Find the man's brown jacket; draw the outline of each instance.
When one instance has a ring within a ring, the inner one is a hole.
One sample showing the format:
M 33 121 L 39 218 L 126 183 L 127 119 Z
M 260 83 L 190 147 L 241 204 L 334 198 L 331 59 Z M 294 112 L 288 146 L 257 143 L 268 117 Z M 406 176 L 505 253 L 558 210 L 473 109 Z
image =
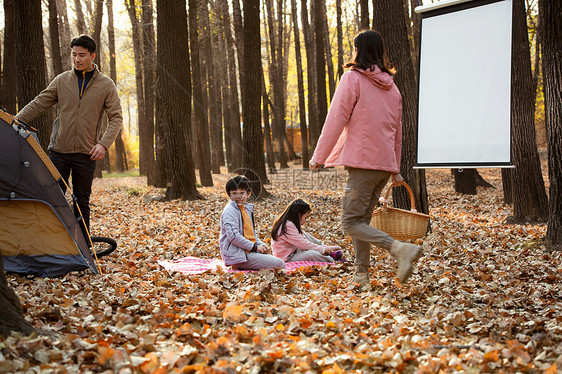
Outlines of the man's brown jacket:
M 78 88 L 78 78 L 74 69 L 62 73 L 53 79 L 50 85 L 16 115 L 18 119 L 28 123 L 57 103 L 57 117 L 54 123 L 48 149 L 61 153 L 79 153 L 88 154 L 96 144 L 100 144 L 109 149 L 121 129 L 123 120 L 120 100 L 114 83 L 111 79 L 100 72 L 96 66 L 94 74 L 80 98 Z M 108 127 L 102 137 L 101 130 L 105 112 L 108 117 Z

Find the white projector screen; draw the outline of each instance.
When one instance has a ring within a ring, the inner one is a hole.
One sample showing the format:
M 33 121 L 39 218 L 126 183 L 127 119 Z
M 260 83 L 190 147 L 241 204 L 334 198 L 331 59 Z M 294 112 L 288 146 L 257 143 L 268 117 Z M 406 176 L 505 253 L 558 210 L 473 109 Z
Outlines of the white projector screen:
M 511 50 L 512 0 L 457 0 L 446 1 L 416 8 L 416 12 L 421 13 L 421 30 L 418 103 L 417 168 L 441 168 L 511 167 L 511 133 L 510 129 L 511 115 Z

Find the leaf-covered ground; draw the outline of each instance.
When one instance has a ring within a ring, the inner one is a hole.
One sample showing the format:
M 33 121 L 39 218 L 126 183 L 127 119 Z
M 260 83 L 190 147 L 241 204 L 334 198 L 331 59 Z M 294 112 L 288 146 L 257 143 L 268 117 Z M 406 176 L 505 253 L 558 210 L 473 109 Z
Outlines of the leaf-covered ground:
M 0 372 L 59 373 L 97 372 L 114 373 L 255 373 L 264 372 L 327 373 L 414 372 L 425 373 L 506 372 L 555 373 L 562 365 L 562 277 L 561 254 L 548 252 L 543 245 L 546 225 L 504 225 L 512 210 L 502 202 L 500 171 L 481 171 L 496 189 L 479 188 L 477 196 L 455 195 L 450 171 L 428 171 L 427 178 L 433 231 L 423 240 L 424 253 L 409 283 L 401 286 L 395 277 L 395 262 L 384 249 L 372 248 L 371 289 L 364 292 L 353 285 L 353 251 L 349 239 L 342 232 L 338 219 L 341 190 L 312 190 L 267 186 L 274 196 L 255 205 L 259 236 L 269 241 L 268 228 L 277 214 L 295 197 L 306 198 L 314 208 L 306 229 L 319 238 L 342 246 L 351 262 L 293 272 L 228 273 L 212 272 L 188 276 L 164 271 L 155 260 L 196 256 L 206 258 L 218 258 L 219 217 L 226 200 L 221 188 L 225 177 L 215 176 L 217 188 L 199 188 L 206 201 L 144 202 L 142 196 L 161 192 L 144 186 L 143 178 L 96 179 L 93 196 L 93 234 L 113 237 L 119 241 L 118 251 L 99 260 L 104 275 L 96 276 L 90 272 L 74 273 L 59 279 L 26 278 L 9 274 L 8 280 L 20 298 L 26 318 L 36 327 L 56 331 L 58 336 L 13 336 L 0 340 Z

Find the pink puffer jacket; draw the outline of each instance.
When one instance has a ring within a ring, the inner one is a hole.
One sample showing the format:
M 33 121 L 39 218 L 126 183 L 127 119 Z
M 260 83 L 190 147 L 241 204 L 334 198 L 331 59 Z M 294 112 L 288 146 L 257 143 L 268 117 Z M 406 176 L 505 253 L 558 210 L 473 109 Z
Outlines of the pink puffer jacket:
M 300 233 L 295 225 L 292 221 L 288 220 L 286 223 L 286 232 L 275 240 L 272 240 L 271 248 L 274 255 L 286 262 L 290 255 L 298 249 L 305 250 L 314 250 L 322 254 L 325 254 L 326 246 L 314 243 L 307 239 L 304 234 Z M 281 226 L 278 231 L 278 235 L 281 231 Z
M 394 173 L 399 173 L 402 141 L 402 102 L 401 95 L 391 76 L 377 68 L 373 71 L 357 69 L 350 70 L 343 75 L 340 83 L 335 93 L 320 137 L 317 144 L 312 160 L 320 165 L 331 166 L 346 166 L 356 168 L 388 171 Z

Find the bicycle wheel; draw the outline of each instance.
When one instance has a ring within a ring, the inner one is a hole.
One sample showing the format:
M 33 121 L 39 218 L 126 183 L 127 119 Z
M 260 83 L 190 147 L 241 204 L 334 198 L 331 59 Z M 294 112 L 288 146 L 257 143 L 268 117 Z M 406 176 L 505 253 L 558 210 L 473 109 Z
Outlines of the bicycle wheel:
M 114 239 L 106 237 L 97 236 L 93 236 L 91 239 L 93 245 L 92 249 L 95 253 L 98 258 L 109 254 L 113 252 L 117 247 L 117 243 Z

